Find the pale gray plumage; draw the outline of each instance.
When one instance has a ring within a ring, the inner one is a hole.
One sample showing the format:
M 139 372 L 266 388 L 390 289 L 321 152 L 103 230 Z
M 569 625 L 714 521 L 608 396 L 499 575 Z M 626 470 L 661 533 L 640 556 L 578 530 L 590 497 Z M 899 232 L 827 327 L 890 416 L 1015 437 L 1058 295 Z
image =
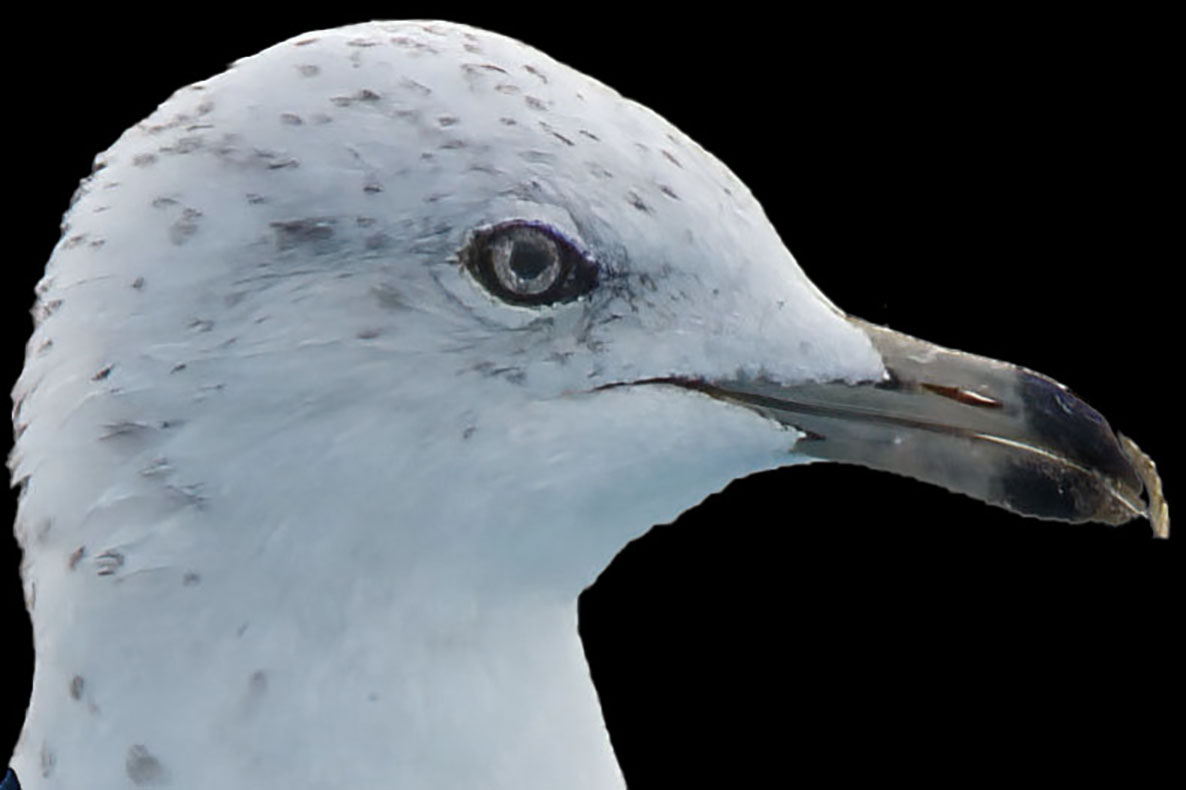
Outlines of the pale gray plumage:
M 610 788 L 622 786 L 575 630 L 575 599 L 626 541 L 745 473 L 811 459 L 796 444 L 805 425 L 756 397 L 789 392 L 859 392 L 860 406 L 881 404 L 891 361 L 919 352 L 846 317 L 804 277 L 748 190 L 717 160 L 649 110 L 518 42 L 456 24 L 395 21 L 302 35 L 237 63 L 228 73 L 181 90 L 100 157 L 100 169 L 82 186 L 39 291 L 38 324 L 16 393 L 19 440 L 11 465 L 23 488 L 18 524 L 38 656 L 32 704 L 14 762 L 27 787 L 207 787 Z M 510 306 L 492 297 L 458 259 L 476 230 L 510 219 L 546 224 L 570 239 L 601 267 L 598 288 L 577 300 L 544 307 Z M 1111 446 L 1079 457 L 1089 493 L 1120 491 L 1121 514 L 1075 501 L 1069 515 L 1128 517 L 1136 495 Z M 933 441 L 898 421 L 893 438 L 920 451 L 882 464 L 1027 511 L 1032 505 L 918 462 Z M 1032 426 L 1024 411 L 1004 411 L 991 429 L 1015 444 Z M 1013 385 L 1017 369 L 1002 364 L 984 384 L 985 399 Z M 843 441 L 882 441 L 860 418 Z

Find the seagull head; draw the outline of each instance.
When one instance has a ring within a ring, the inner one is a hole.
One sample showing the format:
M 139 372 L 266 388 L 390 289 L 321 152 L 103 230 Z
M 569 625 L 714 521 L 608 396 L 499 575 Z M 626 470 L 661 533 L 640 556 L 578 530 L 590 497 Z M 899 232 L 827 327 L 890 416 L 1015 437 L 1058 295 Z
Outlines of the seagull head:
M 469 787 L 494 774 L 519 788 L 527 774 L 582 788 L 614 773 L 591 768 L 574 780 L 565 764 L 526 753 L 571 706 L 587 730 L 588 689 L 577 705 L 543 692 L 540 712 L 492 693 L 480 678 L 516 690 L 580 659 L 544 639 L 545 667 L 515 653 L 562 603 L 564 612 L 626 541 L 747 473 L 812 460 L 844 461 L 909 475 L 1031 516 L 1119 523 L 1150 512 L 1140 493 L 1156 476 L 1140 451 L 1065 387 L 1031 370 L 939 347 L 848 316 L 808 281 L 750 191 L 719 161 L 655 113 L 520 42 L 459 24 L 378 22 L 300 36 L 236 63 L 224 74 L 182 89 L 96 159 L 96 170 L 79 188 L 38 294 L 37 325 L 16 394 L 18 443 L 10 464 L 23 489 L 18 528 L 26 554 L 25 581 L 38 637 L 38 677 L 20 757 L 32 766 L 48 748 L 61 772 L 78 771 L 81 755 L 119 748 L 123 773 L 138 783 L 197 775 L 191 753 L 213 755 L 216 776 L 265 788 L 324 772 L 308 742 L 338 753 L 352 781 L 378 787 L 403 769 L 411 782 L 430 766 Z M 140 726 L 172 706 L 204 728 Z M 417 743 L 392 769 L 381 757 L 388 743 Z M 365 721 L 368 734 L 348 739 L 340 725 Z M 426 735 L 456 734 L 461 744 L 447 748 Z M 85 722 L 101 713 L 106 723 L 97 737 Z M 514 670 L 479 658 L 506 655 Z M 482 771 L 449 756 L 473 754 Z

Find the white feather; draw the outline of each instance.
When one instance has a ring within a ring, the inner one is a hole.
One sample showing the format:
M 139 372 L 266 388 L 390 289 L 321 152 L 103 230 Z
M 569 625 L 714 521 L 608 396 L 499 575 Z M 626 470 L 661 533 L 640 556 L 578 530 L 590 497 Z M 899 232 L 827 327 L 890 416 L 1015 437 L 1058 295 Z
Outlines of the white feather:
M 13 764 L 27 787 L 208 787 L 609 788 L 622 786 L 575 629 L 576 598 L 625 542 L 741 475 L 793 462 L 795 435 L 747 410 L 678 389 L 597 390 L 607 384 L 648 377 L 758 374 L 780 381 L 876 379 L 882 372 L 878 354 L 804 276 L 748 191 L 723 165 L 652 112 L 516 41 L 457 24 L 371 23 L 297 37 L 237 63 L 227 73 L 181 90 L 98 159 L 104 166 L 85 183 L 40 287 L 40 318 L 16 394 L 21 435 L 11 465 L 24 486 L 18 521 L 38 653 L 32 702 Z M 551 223 L 601 263 L 603 284 L 586 299 L 542 310 L 507 306 L 490 297 L 456 261 L 472 230 L 512 217 Z

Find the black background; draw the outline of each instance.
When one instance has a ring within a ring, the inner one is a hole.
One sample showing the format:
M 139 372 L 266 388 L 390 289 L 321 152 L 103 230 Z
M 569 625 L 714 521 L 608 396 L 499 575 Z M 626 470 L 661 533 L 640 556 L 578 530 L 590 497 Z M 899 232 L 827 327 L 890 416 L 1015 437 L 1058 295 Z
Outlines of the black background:
M 1169 57 L 1162 18 L 878 13 L 666 16 L 563 3 L 531 13 L 400 4 L 339 10 L 250 20 L 227 10 L 167 18 L 127 15 L 11 20 L 6 88 L 8 229 L 2 336 L 3 381 L 19 373 L 34 283 L 57 238 L 58 219 L 92 157 L 179 87 L 219 72 L 230 61 L 307 30 L 377 18 L 437 17 L 474 24 L 522 39 L 659 112 L 724 161 L 753 191 L 810 278 L 849 312 L 943 344 L 1023 364 L 1069 385 L 1158 460 L 1172 502 L 1178 486 L 1180 335 L 1170 327 L 1181 253 L 1170 243 Z M 1160 770 L 1168 742 L 1164 716 L 1181 708 L 1180 608 L 1170 606 L 1171 570 L 1181 572 L 1180 540 L 1153 542 L 1143 521 L 1119 528 L 1026 520 L 912 481 L 831 464 L 748 477 L 627 548 L 582 600 L 582 629 L 614 742 L 632 787 L 741 786 L 816 776 L 963 781 L 973 778 L 1068 779 L 1076 771 L 1134 779 Z M 0 595 L 5 651 L 19 659 L 4 672 L 0 752 L 5 755 L 18 734 L 32 664 L 13 539 L 3 538 Z

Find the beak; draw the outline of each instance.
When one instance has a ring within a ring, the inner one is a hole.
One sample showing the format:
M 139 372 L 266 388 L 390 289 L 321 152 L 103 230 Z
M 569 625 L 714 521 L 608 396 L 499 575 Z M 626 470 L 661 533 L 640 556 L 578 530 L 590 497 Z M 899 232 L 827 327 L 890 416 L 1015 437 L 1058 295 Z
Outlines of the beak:
M 881 381 L 855 385 L 838 381 L 784 386 L 760 379 L 720 381 L 667 381 L 745 406 L 804 433 L 794 451 L 814 458 L 856 464 L 909 476 L 1029 516 L 1073 522 L 1096 521 L 1117 525 L 1141 516 L 1150 520 L 1156 537 L 1169 537 L 1169 517 L 1154 464 L 1129 438 L 1113 432 L 1104 417 L 1058 382 L 1022 367 L 945 348 L 850 317 L 868 336 L 882 357 L 887 376 Z

